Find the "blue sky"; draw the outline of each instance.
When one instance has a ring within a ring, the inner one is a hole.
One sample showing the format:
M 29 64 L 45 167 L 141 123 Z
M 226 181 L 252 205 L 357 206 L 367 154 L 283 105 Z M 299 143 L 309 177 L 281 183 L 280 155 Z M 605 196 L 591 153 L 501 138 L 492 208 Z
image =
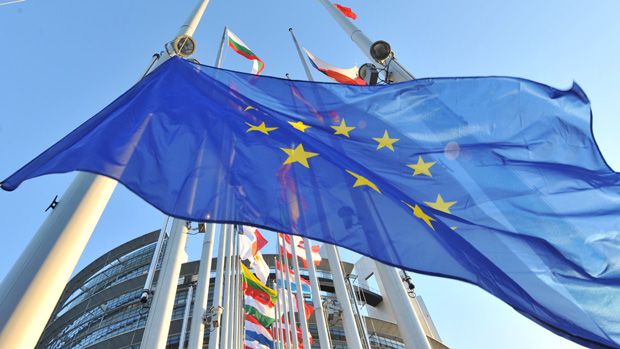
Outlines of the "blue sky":
M 399 61 L 418 77 L 507 75 L 528 78 L 560 88 L 569 88 L 574 80 L 586 91 L 592 103 L 595 136 L 608 163 L 614 168 L 620 168 L 617 111 L 620 75 L 619 67 L 620 1 L 535 0 L 507 1 L 424 1 L 402 0 L 377 1 L 341 0 L 341 4 L 352 7 L 359 15 L 357 23 L 370 38 L 389 40 Z M 28 0 L 17 4 L 0 6 L 0 37 L 3 43 L 3 53 L 0 58 L 0 177 L 5 177 L 109 103 L 133 84 L 145 68 L 152 54 L 173 37 L 198 0 L 108 0 L 104 1 Z M 213 63 L 223 28 L 226 24 L 266 62 L 265 75 L 282 76 L 287 72 L 294 78 L 303 79 L 304 75 L 287 29 L 293 26 L 302 44 L 320 58 L 336 66 L 346 67 L 367 62 L 365 57 L 315 0 L 295 1 L 212 0 L 196 36 L 198 47 L 196 58 L 207 65 Z M 418 293 L 422 295 L 444 341 L 453 348 L 575 348 L 579 347 L 534 324 L 482 290 L 461 282 L 415 275 Z M 62 194 L 75 174 L 46 176 L 27 182 L 12 193 L 0 192 L 0 215 L 3 235 L 0 239 L 0 277 L 4 276 L 46 216 L 43 211 L 54 196 Z M 158 228 L 163 220 L 163 215 L 120 186 L 114 194 L 78 266 L 82 267 L 107 250 L 129 239 Z M 249 72 L 252 64 L 227 49 L 222 67 Z M 189 241 L 190 256 L 197 256 L 201 240 L 192 236 Z

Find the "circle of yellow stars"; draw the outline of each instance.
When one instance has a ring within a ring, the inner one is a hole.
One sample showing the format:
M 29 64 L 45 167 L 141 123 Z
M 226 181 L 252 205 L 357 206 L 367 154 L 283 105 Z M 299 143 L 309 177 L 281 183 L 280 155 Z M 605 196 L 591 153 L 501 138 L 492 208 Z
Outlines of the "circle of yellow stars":
M 306 168 L 310 168 L 309 159 L 319 156 L 319 153 L 308 151 L 304 148 L 303 144 L 300 143 L 289 148 L 280 148 L 287 156 L 282 165 L 298 163 Z M 436 161 L 425 161 L 422 155 L 418 155 L 417 163 L 405 165 L 413 171 L 412 176 L 421 176 L 432 177 L 431 169 L 436 163 Z M 354 178 L 353 188 L 367 187 L 376 192 L 382 195 L 382 192 L 377 185 L 367 178 L 358 173 L 345 169 L 346 172 Z M 455 205 L 458 201 L 445 201 L 441 194 L 437 194 L 435 201 L 425 201 L 424 204 L 429 207 L 440 212 L 451 214 L 450 208 Z M 434 231 L 433 223 L 437 220 L 428 214 L 417 204 L 412 204 L 402 201 L 412 212 L 413 216 L 421 220 Z M 394 145 L 401 139 L 390 137 L 388 130 L 384 130 L 382 137 L 373 137 L 372 139 L 377 142 L 376 150 L 378 151 L 384 148 L 393 152 L 395 151 Z M 350 133 L 357 128 L 347 124 L 345 118 L 342 118 L 339 124 L 330 126 L 334 130 L 333 135 L 340 135 L 347 138 L 351 138 Z M 245 133 L 258 132 L 267 135 L 274 131 L 278 130 L 278 127 L 268 127 L 264 121 L 257 125 L 245 122 L 248 128 Z M 313 127 L 301 121 L 288 121 L 289 125 L 300 132 L 305 133 L 307 129 Z M 255 109 L 253 106 L 247 106 L 243 111 L 247 111 Z M 456 226 L 451 228 L 455 230 Z

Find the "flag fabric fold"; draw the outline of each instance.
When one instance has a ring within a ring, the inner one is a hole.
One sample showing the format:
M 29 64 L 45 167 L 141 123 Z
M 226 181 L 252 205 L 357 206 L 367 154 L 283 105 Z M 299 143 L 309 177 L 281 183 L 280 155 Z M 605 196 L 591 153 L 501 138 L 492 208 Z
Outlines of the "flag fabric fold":
M 383 262 L 417 272 L 448 277 L 476 284 L 551 331 L 589 347 L 620 348 L 620 263 L 616 263 L 620 252 L 620 176 L 607 166 L 592 135 L 590 102 L 578 86 L 564 91 L 523 79 L 501 77 L 424 79 L 384 86 L 359 86 L 292 81 L 219 70 L 172 57 L 111 104 L 2 182 L 2 189 L 12 190 L 25 180 L 50 173 L 86 171 L 114 178 L 165 214 L 187 220 L 246 224 L 342 246 Z
M 339 68 L 331 65 L 318 58 L 313 55 L 306 49 L 304 49 L 313 67 L 333 80 L 340 83 L 358 85 L 366 85 L 366 82 L 358 76 L 359 70 L 357 66 L 350 68 Z

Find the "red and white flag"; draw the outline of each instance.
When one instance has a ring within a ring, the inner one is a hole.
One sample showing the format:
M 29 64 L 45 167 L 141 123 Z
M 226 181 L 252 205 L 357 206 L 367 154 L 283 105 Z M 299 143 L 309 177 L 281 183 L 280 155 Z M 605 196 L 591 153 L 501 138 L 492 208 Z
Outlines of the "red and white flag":
M 345 16 L 354 20 L 357 19 L 357 14 L 353 12 L 351 8 L 338 4 L 334 4 L 335 7 Z
M 318 70 L 327 76 L 336 81 L 341 83 L 359 85 L 366 85 L 366 82 L 357 75 L 359 70 L 357 66 L 350 68 L 338 68 L 331 65 L 325 62 L 311 54 L 306 48 L 305 51 L 312 65 Z
M 296 236 L 292 236 L 279 233 L 281 239 L 279 239 L 280 250 L 287 255 L 288 258 L 292 258 L 292 247 L 290 246 L 295 246 L 295 251 L 297 255 L 303 262 L 304 268 L 308 268 L 308 263 L 304 246 L 304 242 L 303 238 Z M 315 245 L 311 247 L 312 261 L 314 265 L 319 265 L 322 259 L 320 255 L 320 245 Z
M 240 251 L 241 258 L 251 260 L 251 257 L 255 256 L 268 242 L 262 235 L 258 229 L 250 226 L 243 226 L 243 234 L 249 241 L 250 246 L 244 245 L 242 251 Z

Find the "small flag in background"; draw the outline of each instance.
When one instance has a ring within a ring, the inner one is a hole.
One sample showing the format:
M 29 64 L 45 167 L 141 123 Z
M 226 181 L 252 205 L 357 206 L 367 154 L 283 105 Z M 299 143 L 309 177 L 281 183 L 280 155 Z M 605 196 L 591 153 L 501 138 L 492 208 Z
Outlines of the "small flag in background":
M 292 236 L 285 234 L 278 233 L 283 238 L 279 240 L 280 249 L 284 255 L 285 252 L 288 258 L 293 258 L 292 249 L 293 245 L 298 258 L 301 259 L 305 269 L 308 267 L 308 263 L 304 246 L 304 242 L 303 238 L 296 236 Z M 323 258 L 320 255 L 320 245 L 315 245 L 311 247 L 312 261 L 314 265 L 318 266 Z
M 228 42 L 228 46 L 234 51 L 244 57 L 248 59 L 253 61 L 253 65 L 252 74 L 260 75 L 263 70 L 265 65 L 263 61 L 242 41 L 231 31 L 227 29 Z
M 269 327 L 275 320 L 275 303 L 278 297 L 277 292 L 263 284 L 259 279 L 254 276 L 245 265 L 241 264 L 242 271 L 244 298 L 244 307 L 246 314 L 252 315 L 256 319 L 265 327 Z
M 354 20 L 357 19 L 357 14 L 353 12 L 351 8 L 343 6 L 339 4 L 334 4 L 335 7 L 345 16 Z
M 366 85 L 366 82 L 358 76 L 359 68 L 355 66 L 351 68 L 338 68 L 327 63 L 318 58 L 313 55 L 306 49 L 304 49 L 313 67 L 321 72 L 335 81 L 346 84 L 361 85 Z

